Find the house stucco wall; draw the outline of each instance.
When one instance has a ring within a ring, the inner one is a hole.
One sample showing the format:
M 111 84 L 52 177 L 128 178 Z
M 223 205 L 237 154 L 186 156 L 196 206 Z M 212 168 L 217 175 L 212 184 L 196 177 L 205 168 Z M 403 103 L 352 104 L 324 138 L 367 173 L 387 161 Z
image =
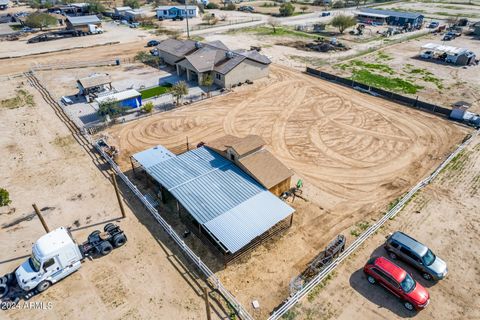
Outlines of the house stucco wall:
M 159 57 L 161 57 L 164 61 L 166 64 L 174 66 L 176 61 L 177 61 L 181 58 L 163 51 L 160 51 L 159 49 Z
M 222 83 L 223 87 L 230 88 L 234 84 L 241 82 L 245 82 L 247 79 L 252 81 L 268 76 L 269 72 L 269 65 L 265 65 L 254 61 L 248 60 L 244 60 L 227 74 L 222 76 L 222 80 L 219 80 L 215 77 L 215 83 L 219 84 Z M 218 81 L 221 83 L 216 83 Z

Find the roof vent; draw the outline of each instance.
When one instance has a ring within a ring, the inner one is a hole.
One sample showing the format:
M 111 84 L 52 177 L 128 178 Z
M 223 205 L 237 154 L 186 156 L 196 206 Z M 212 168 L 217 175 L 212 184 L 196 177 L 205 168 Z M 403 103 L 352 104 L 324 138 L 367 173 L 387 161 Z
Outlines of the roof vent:
M 198 50 L 199 49 L 202 47 L 202 43 L 197 41 L 195 44 L 195 46 Z
M 230 59 L 232 59 L 234 57 L 234 53 L 231 51 L 227 51 L 226 53 L 226 57 Z

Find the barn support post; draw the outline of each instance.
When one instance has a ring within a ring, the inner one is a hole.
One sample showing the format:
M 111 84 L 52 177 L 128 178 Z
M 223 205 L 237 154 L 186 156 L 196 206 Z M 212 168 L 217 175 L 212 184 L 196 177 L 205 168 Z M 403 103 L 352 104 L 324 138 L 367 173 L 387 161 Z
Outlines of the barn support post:
M 130 157 L 130 161 L 132 169 L 133 172 L 136 177 L 136 173 L 132 158 L 133 157 Z
M 293 217 L 294 213 L 292 213 L 290 217 L 290 223 L 289 227 L 291 227 L 293 223 Z

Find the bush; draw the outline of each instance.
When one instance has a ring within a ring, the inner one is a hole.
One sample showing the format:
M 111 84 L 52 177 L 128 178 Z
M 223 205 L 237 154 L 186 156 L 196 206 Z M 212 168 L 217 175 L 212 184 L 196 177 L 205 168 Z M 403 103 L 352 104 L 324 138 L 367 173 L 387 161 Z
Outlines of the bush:
M 332 19 L 331 25 L 337 28 L 338 28 L 339 32 L 343 34 L 344 30 L 352 26 L 356 25 L 357 22 L 355 17 L 341 14 L 336 16 Z
M 42 29 L 45 27 L 52 25 L 56 25 L 58 21 L 57 20 L 56 18 L 48 14 L 44 13 L 32 13 L 27 17 L 25 21 L 25 25 L 31 28 L 38 28 Z
M 100 117 L 106 118 L 107 115 L 113 118 L 114 117 L 118 115 L 123 111 L 116 101 L 112 100 L 108 100 L 99 104 L 99 108 L 97 112 Z
M 152 102 L 149 102 L 144 105 L 143 104 L 142 110 L 143 110 L 147 113 L 151 113 L 154 107 L 154 106 Z
M 124 0 L 123 2 L 124 6 L 127 6 L 132 8 L 133 9 L 141 8 L 140 7 L 140 5 L 138 0 Z
M 335 1 L 332 5 L 332 8 L 338 9 L 339 8 L 343 8 L 345 7 L 345 3 L 341 0 L 337 0 L 339 1 Z
M 210 4 L 209 2 L 206 6 L 206 9 L 217 9 L 219 8 L 218 4 L 210 2 Z
M 6 189 L 0 188 L 0 207 L 6 206 L 10 204 L 11 202 L 10 198 L 9 197 L 9 193 Z
M 285 17 L 288 16 L 292 16 L 295 10 L 295 8 L 291 3 L 287 2 L 288 3 L 284 3 L 280 6 L 279 11 L 280 15 Z
M 235 4 L 231 3 L 229 3 L 224 7 L 220 8 L 221 10 L 225 10 L 232 11 L 236 10 L 236 8 Z
M 104 12 L 106 9 L 104 5 L 98 0 L 90 0 L 88 1 L 87 1 L 89 13 L 93 13 L 95 14 Z

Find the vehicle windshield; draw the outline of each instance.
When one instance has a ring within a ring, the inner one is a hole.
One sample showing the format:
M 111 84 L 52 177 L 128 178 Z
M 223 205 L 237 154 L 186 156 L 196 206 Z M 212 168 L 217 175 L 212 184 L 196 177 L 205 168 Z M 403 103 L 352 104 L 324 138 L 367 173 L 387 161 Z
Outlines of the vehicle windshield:
M 37 272 L 40 270 L 41 264 L 38 260 L 33 253 L 29 259 L 29 263 L 33 270 Z
M 405 279 L 400 283 L 402 288 L 404 292 L 408 293 L 412 291 L 415 287 L 415 282 L 411 276 L 407 273 Z
M 422 259 L 425 266 L 430 266 L 434 262 L 436 257 L 435 256 L 431 250 L 429 249 L 423 257 Z

